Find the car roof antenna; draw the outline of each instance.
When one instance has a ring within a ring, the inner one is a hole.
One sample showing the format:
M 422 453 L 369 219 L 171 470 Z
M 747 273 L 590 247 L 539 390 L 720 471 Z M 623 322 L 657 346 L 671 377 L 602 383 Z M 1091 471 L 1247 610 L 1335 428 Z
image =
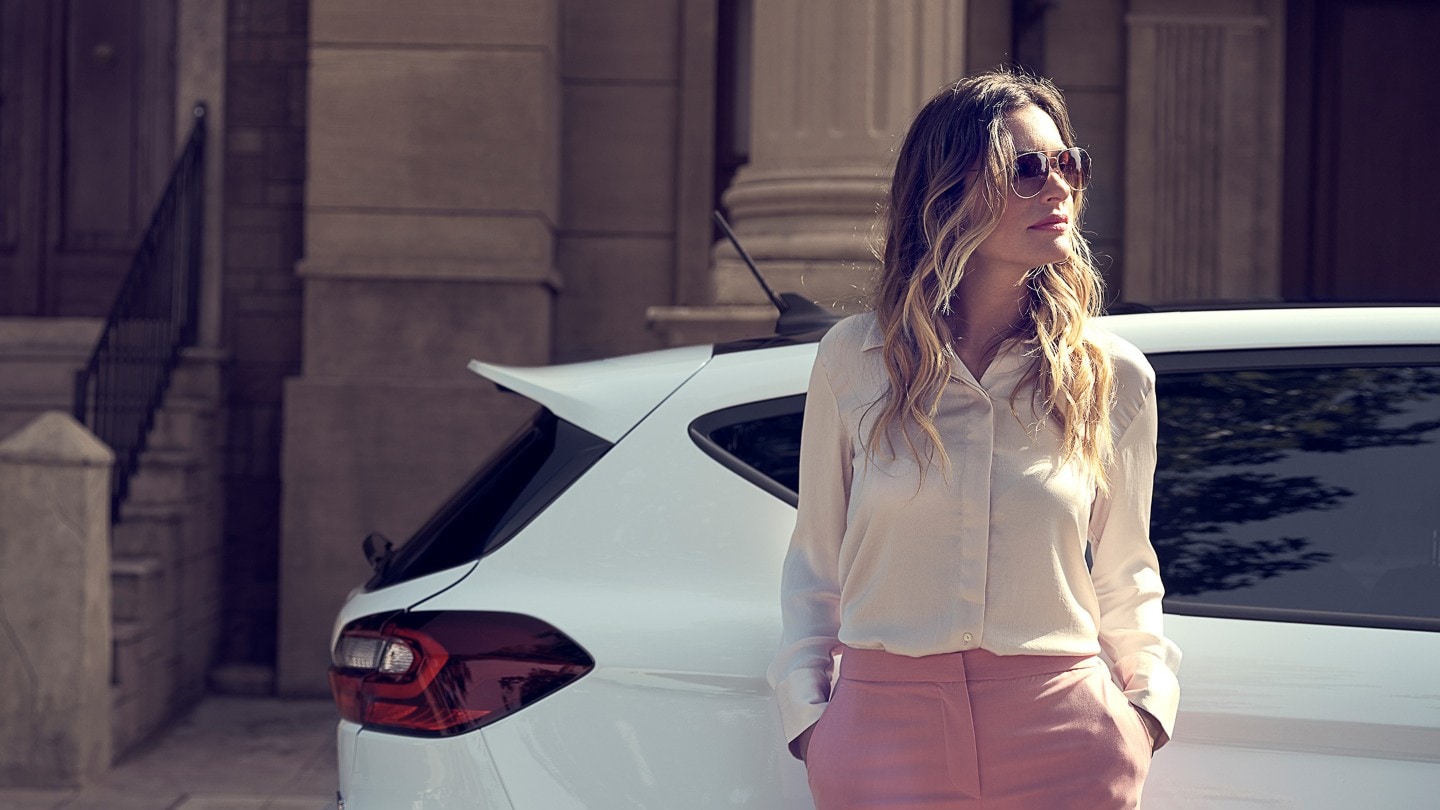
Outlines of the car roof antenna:
M 734 247 L 755 278 L 770 301 L 777 309 L 779 314 L 775 328 L 778 335 L 792 335 L 827 329 L 838 320 L 838 316 L 799 294 L 787 292 L 777 295 L 764 278 L 753 259 L 744 248 L 723 214 L 718 209 L 713 211 L 714 220 Z

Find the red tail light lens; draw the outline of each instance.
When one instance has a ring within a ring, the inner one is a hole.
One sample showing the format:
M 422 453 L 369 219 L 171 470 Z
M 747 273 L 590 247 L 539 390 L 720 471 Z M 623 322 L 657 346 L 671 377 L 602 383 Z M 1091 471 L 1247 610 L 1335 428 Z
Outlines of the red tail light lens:
M 582 677 L 594 667 L 593 658 L 571 638 L 539 619 L 514 613 L 448 611 L 444 612 L 411 612 L 364 617 L 348 624 L 339 635 L 332 657 L 330 684 L 341 717 L 367 727 L 416 736 L 449 736 L 467 732 L 520 710 Z

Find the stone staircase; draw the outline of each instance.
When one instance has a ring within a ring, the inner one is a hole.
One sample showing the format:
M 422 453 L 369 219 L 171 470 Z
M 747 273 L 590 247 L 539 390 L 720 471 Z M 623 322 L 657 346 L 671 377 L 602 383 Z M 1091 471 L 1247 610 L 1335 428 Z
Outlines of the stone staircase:
M 118 757 L 148 737 L 205 693 L 207 670 L 216 658 L 220 624 L 221 506 L 222 352 L 187 348 L 181 357 L 153 426 L 118 522 L 112 526 L 111 592 L 113 633 L 112 698 L 113 752 Z M 97 319 L 0 319 L 0 439 L 11 434 L 46 410 L 70 411 L 74 372 L 86 361 L 102 326 Z
M 131 749 L 204 694 L 207 672 L 216 657 L 220 628 L 221 517 L 220 512 L 221 356 L 213 351 L 190 349 L 183 353 L 150 434 L 118 522 L 113 526 L 111 571 L 114 632 L 113 723 L 116 753 Z

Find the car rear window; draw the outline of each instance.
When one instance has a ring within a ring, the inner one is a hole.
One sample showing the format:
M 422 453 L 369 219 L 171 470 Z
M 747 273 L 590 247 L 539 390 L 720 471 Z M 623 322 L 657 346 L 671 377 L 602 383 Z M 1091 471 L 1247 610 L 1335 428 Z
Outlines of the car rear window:
M 1315 364 L 1314 352 L 1289 367 L 1258 367 L 1161 372 L 1157 385 L 1161 429 L 1151 529 L 1167 590 L 1167 611 L 1191 614 L 1419 629 L 1440 628 L 1440 365 Z
M 497 452 L 397 551 L 388 566 L 366 583 L 367 590 L 385 587 L 478 559 L 503 545 L 595 463 L 613 445 L 542 409 Z

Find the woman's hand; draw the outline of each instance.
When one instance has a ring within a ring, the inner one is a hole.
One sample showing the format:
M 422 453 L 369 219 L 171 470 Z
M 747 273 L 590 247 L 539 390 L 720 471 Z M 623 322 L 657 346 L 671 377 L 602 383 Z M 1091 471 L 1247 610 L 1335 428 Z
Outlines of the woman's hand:
M 1131 704 L 1134 709 L 1141 719 L 1150 740 L 1152 753 L 1169 741 L 1159 720 L 1142 708 Z
M 815 726 L 811 725 L 790 743 L 790 749 L 793 755 L 803 762 L 807 759 L 809 743 Z

